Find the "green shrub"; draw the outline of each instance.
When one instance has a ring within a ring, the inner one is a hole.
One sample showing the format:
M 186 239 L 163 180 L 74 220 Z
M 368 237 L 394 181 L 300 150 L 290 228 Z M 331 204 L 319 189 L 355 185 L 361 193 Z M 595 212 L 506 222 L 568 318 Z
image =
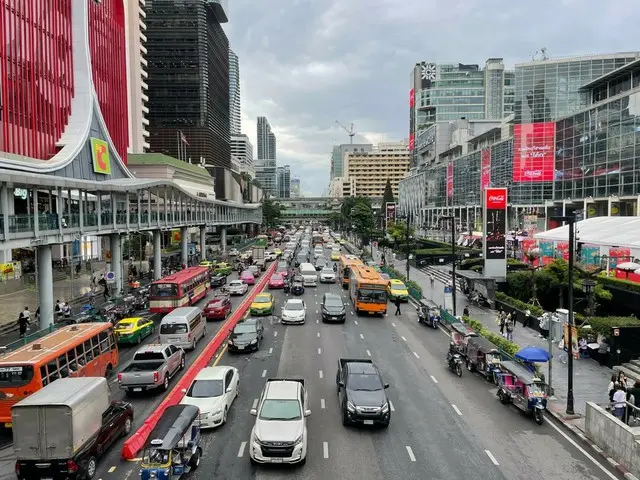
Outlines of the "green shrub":
M 476 258 L 468 258 L 463 260 L 460 264 L 460 269 L 463 270 L 472 270 L 474 266 L 483 266 L 484 264 L 484 258 L 480 257 Z
M 480 273 L 483 271 L 483 265 L 475 265 L 470 268 L 471 272 L 472 271 Z
M 496 292 L 496 299 L 520 311 L 525 312 L 527 309 L 530 310 L 531 314 L 537 317 L 541 316 L 544 312 L 544 310 L 536 306 L 527 303 L 509 296 L 502 292 Z
M 610 317 L 593 317 L 588 320 L 592 332 L 604 335 L 609 337 L 612 333 L 612 329 L 618 327 L 640 327 L 640 320 L 633 316 L 629 317 L 621 317 L 614 316 Z
M 473 329 L 479 335 L 486 338 L 507 354 L 513 357 L 521 348 L 520 346 L 493 332 L 485 328 L 483 323 L 477 320 L 475 320 L 469 317 L 463 317 L 463 321 Z
M 636 293 L 640 293 L 640 284 L 627 280 L 609 277 L 605 276 L 599 276 L 595 278 L 598 283 L 606 287 L 609 286 L 625 290 Z

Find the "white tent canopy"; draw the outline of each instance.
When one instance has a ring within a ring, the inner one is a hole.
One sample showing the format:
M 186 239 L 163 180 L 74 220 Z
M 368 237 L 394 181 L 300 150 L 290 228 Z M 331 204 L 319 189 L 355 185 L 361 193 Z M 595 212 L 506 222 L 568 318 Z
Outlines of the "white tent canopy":
M 614 247 L 640 248 L 640 217 L 596 217 L 583 220 L 576 223 L 576 237 L 578 242 L 586 244 Z M 547 241 L 568 242 L 569 226 L 565 225 L 547 231 L 535 234 L 534 239 L 541 241 Z

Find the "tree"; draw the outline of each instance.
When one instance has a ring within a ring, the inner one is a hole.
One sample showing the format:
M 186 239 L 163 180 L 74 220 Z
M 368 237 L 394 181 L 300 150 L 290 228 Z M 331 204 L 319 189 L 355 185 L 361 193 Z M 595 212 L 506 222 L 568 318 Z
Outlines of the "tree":
M 344 218 L 341 212 L 339 211 L 334 211 L 329 215 L 328 220 L 329 224 L 331 225 L 333 229 L 339 229 L 344 223 Z
M 383 195 L 380 213 L 379 214 L 379 224 L 383 229 L 386 228 L 386 221 L 385 223 L 387 212 L 387 203 L 395 203 L 395 200 L 390 180 L 387 179 Z
M 138 260 L 145 260 L 147 243 L 151 241 L 150 233 L 146 232 L 136 232 L 129 234 L 123 243 L 123 251 L 127 256 L 132 256 Z
M 373 211 L 370 204 L 371 203 L 359 202 L 353 208 L 350 212 L 350 219 L 351 223 L 354 227 L 356 232 L 360 237 L 362 245 L 368 245 L 372 232 L 375 227 L 375 221 Z
M 403 243 L 407 243 L 409 237 L 413 237 L 415 234 L 415 229 L 409 225 L 407 233 L 407 223 L 402 221 L 389 222 L 387 229 L 387 233 L 392 236 L 393 239 L 396 244 Z
M 280 220 L 281 214 L 281 205 L 275 202 L 269 198 L 265 198 L 262 203 L 263 221 L 264 225 L 269 228 L 273 228 L 277 226 Z

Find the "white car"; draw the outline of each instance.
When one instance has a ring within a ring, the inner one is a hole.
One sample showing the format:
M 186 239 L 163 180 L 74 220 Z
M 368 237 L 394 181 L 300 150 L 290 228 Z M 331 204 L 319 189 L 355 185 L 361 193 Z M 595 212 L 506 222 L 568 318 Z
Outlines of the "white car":
M 316 259 L 324 253 L 324 249 L 322 247 L 316 246 L 314 249 L 314 258 L 316 258 Z
M 256 417 L 256 422 L 251 432 L 249 448 L 250 460 L 252 464 L 264 464 L 268 463 L 305 464 L 307 454 L 307 431 L 306 418 L 312 413 L 308 408 L 308 396 L 303 379 L 269 379 L 266 383 L 257 407 L 251 409 L 250 413 Z
M 239 252 L 237 248 L 231 248 L 228 253 L 229 256 L 238 256 L 240 252 Z
M 289 299 L 282 308 L 281 313 L 281 324 L 301 324 L 305 323 L 306 319 L 306 306 L 305 302 L 301 299 Z
M 235 367 L 221 366 L 203 368 L 197 375 L 188 389 L 182 391 L 186 394 L 180 403 L 184 405 L 194 405 L 200 409 L 200 422 L 202 428 L 212 428 L 220 426 L 226 423 L 228 412 L 239 393 L 239 372 Z
M 228 283 L 227 288 L 229 294 L 234 295 L 243 295 L 247 293 L 248 289 L 248 285 L 241 280 L 233 280 Z
M 323 283 L 335 283 L 336 279 L 336 274 L 333 270 L 332 268 L 326 267 L 321 270 L 320 275 L 320 282 Z

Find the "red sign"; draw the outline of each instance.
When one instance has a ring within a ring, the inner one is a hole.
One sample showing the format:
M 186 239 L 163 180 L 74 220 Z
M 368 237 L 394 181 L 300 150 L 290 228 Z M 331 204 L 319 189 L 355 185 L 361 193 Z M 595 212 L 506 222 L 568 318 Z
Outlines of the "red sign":
M 491 147 L 481 150 L 481 171 L 480 188 L 483 192 L 485 189 L 490 187 L 491 179 Z
M 446 177 L 446 184 L 447 198 L 452 198 L 454 193 L 454 168 L 453 163 L 449 163 L 447 166 Z
M 415 145 L 415 140 L 414 133 L 410 133 L 409 138 L 409 150 L 411 151 L 414 149 Z
M 386 218 L 388 222 L 395 222 L 396 218 L 396 204 L 391 202 L 387 202 L 389 203 L 386 203 Z
M 486 207 L 487 209 L 496 210 L 505 210 L 507 207 L 507 188 L 489 188 L 485 190 Z
M 415 90 L 413 89 L 411 89 L 409 94 L 409 98 L 410 108 L 413 108 L 415 105 Z
M 547 122 L 543 123 L 521 124 L 514 125 L 514 143 L 513 182 L 541 182 L 554 180 L 555 158 L 555 122 Z

